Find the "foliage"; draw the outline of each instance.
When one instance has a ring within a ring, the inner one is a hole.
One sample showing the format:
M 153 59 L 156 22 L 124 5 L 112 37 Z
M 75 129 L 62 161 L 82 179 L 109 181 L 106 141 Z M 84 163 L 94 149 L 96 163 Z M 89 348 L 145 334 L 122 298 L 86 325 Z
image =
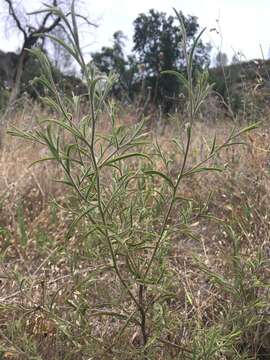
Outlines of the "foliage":
M 5 88 L 0 88 L 0 111 L 4 110 L 6 108 L 8 101 L 9 94 L 8 90 L 4 89 Z
M 113 71 L 119 76 L 119 82 L 113 86 L 113 91 L 114 95 L 122 97 L 126 93 L 131 100 L 137 92 L 142 92 L 141 97 L 147 98 L 147 88 L 151 87 L 151 100 L 156 104 L 163 104 L 165 112 L 169 111 L 175 99 L 181 90 L 177 79 L 171 74 L 161 77 L 162 70 L 177 70 L 186 71 L 186 66 L 183 52 L 180 45 L 182 36 L 178 26 L 175 23 L 175 17 L 166 15 L 165 13 L 159 12 L 152 9 L 148 14 L 140 14 L 134 22 L 134 46 L 133 51 L 135 55 L 126 58 L 124 52 L 124 35 L 120 30 L 114 34 L 114 42 L 112 47 L 104 47 L 98 52 L 92 54 L 93 61 L 101 72 L 108 74 Z M 209 61 L 209 47 L 204 45 L 200 39 L 197 45 L 196 52 L 193 57 L 194 67 L 202 69 Z M 190 16 L 185 19 L 185 25 L 187 29 L 187 46 L 189 48 L 199 27 L 196 17 Z
M 219 51 L 216 56 L 216 60 L 215 58 L 216 63 L 216 67 L 223 67 L 227 65 L 228 65 L 228 58 L 227 54 L 220 51 Z
M 221 96 L 230 112 L 236 118 L 247 118 L 251 121 L 261 116 L 266 109 L 269 77 L 269 62 L 265 61 L 257 61 L 241 62 L 237 61 L 228 66 L 219 66 L 210 70 L 209 73 L 210 80 L 214 85 L 214 90 Z
M 114 71 L 122 75 L 125 71 L 126 60 L 125 62 L 123 47 L 124 47 L 125 36 L 122 31 L 118 31 L 113 34 L 113 47 L 102 47 L 101 52 L 92 53 L 92 58 L 95 64 L 99 69 L 102 72 L 108 75 L 110 72 Z
M 101 51 L 99 52 L 92 53 L 92 60 L 99 70 L 103 73 L 107 75 L 113 72 L 118 75 L 118 80 L 113 86 L 113 95 L 119 98 L 123 98 L 124 94 L 127 92 L 130 98 L 132 91 L 131 87 L 133 75 L 132 56 L 126 59 L 124 53 L 124 47 L 126 38 L 122 31 L 118 31 L 113 34 L 113 47 L 102 47 Z
M 27 93 L 34 100 L 39 100 L 41 96 L 45 95 L 43 86 L 36 80 L 41 76 L 42 72 L 37 58 L 31 54 L 29 56 L 28 65 L 25 69 L 22 76 L 22 84 L 21 91 Z M 76 76 L 65 74 L 60 70 L 54 66 L 54 60 L 50 58 L 46 51 L 46 55 L 51 67 L 52 71 L 52 75 L 54 79 L 56 85 L 59 91 L 70 95 L 74 94 L 75 95 L 84 93 L 86 89 L 81 79 L 77 78 Z
M 142 75 L 146 80 L 146 86 L 152 86 L 152 96 L 154 102 L 166 102 L 169 109 L 171 101 L 171 98 L 175 98 L 179 92 L 179 84 L 174 76 L 159 77 L 162 70 L 179 70 L 185 72 L 187 65 L 183 51 L 180 45 L 183 35 L 178 27 L 175 23 L 175 18 L 172 16 L 168 16 L 164 13 L 151 9 L 148 14 L 140 14 L 134 22 L 134 50 L 138 57 L 139 63 L 143 66 Z M 204 45 L 200 39 L 196 48 L 196 52 L 193 57 L 194 68 L 202 69 L 209 61 L 209 47 Z M 199 28 L 199 25 L 196 17 L 192 16 L 185 18 L 182 13 L 186 29 L 187 39 L 186 47 L 190 48 L 192 43 Z

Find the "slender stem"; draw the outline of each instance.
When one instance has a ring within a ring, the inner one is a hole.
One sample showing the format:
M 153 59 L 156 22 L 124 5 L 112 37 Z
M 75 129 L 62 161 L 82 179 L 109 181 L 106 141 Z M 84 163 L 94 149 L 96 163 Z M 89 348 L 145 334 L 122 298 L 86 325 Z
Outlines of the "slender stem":
M 232 136 L 230 136 L 224 143 L 217 147 L 215 151 L 214 151 L 208 156 L 200 162 L 198 163 L 185 173 L 183 172 L 182 176 L 187 176 L 193 172 L 195 170 L 199 168 L 199 167 L 207 162 L 220 152 L 220 150 L 228 145 L 232 139 Z
M 160 338 L 157 339 L 160 341 L 160 342 L 175 348 L 182 352 L 186 352 L 187 353 L 192 354 L 192 351 L 188 349 L 185 347 L 179 345 L 170 341 Z
M 142 284 L 140 284 L 139 287 L 139 302 L 140 306 L 141 324 L 141 330 L 143 341 L 143 345 L 145 346 L 147 342 L 148 338 L 148 337 L 146 329 L 146 313 L 144 307 L 144 294 L 145 286 Z
M 172 210 L 175 199 L 175 190 L 174 190 L 170 203 L 169 207 L 166 214 L 160 233 L 153 252 L 149 261 L 146 269 L 143 276 L 143 279 L 144 281 L 148 274 L 154 260 L 155 256 L 157 252 L 167 226 L 168 221 Z
M 161 242 L 168 223 L 169 218 L 174 204 L 177 191 L 178 188 L 183 175 L 187 160 L 189 151 L 190 149 L 190 143 L 191 137 L 189 131 L 188 135 L 188 139 L 185 152 L 184 159 L 182 165 L 176 184 L 174 188 L 169 206 L 162 226 L 159 237 L 157 241 L 153 252 L 145 272 L 143 276 L 143 279 L 145 279 L 151 267 Z
M 127 291 L 129 295 L 136 305 L 139 311 L 140 309 L 140 305 L 139 303 L 123 278 L 118 267 L 116 256 L 113 247 L 108 230 L 108 228 L 104 211 L 103 211 L 101 195 L 100 181 L 99 168 L 97 164 L 97 163 L 94 150 L 94 138 L 92 138 L 90 149 L 91 152 L 93 165 L 95 170 L 96 178 L 97 194 L 98 206 L 99 212 L 101 216 L 102 222 L 104 226 L 104 234 L 109 247 L 110 254 L 113 262 L 113 266 L 118 277 L 121 283 Z M 94 112 L 94 104 L 92 104 L 91 108 L 93 108 L 93 114 Z M 92 137 L 93 135 L 95 133 L 92 133 Z

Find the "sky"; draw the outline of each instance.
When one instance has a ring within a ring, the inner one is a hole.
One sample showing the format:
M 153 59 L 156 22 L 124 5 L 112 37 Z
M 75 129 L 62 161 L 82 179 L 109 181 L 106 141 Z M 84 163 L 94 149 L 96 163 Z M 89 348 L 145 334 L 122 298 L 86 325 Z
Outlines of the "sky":
M 84 28 L 81 29 L 83 49 L 86 55 L 112 43 L 112 36 L 115 31 L 121 30 L 127 35 L 128 39 L 126 49 L 127 53 L 132 49 L 133 22 L 139 13 L 145 13 L 151 8 L 171 14 L 173 14 L 173 7 L 183 11 L 184 15 L 193 15 L 198 17 L 198 21 L 201 27 L 207 27 L 204 37 L 204 42 L 210 42 L 213 48 L 212 58 L 220 50 L 227 53 L 230 60 L 234 54 L 239 52 L 243 55 L 244 59 L 268 58 L 270 54 L 269 18 L 270 16 L 270 0 L 98 0 L 84 0 L 83 13 L 99 25 L 97 29 L 93 29 L 89 32 Z M 3 31 L 3 29 L 8 29 L 11 25 L 4 21 L 3 10 L 3 0 L 0 0 L 0 49 L 7 51 L 15 51 L 20 45 L 20 38 L 15 30 Z M 41 3 L 37 0 L 26 0 L 22 2 L 28 11 Z M 209 31 L 214 28 L 218 31 Z

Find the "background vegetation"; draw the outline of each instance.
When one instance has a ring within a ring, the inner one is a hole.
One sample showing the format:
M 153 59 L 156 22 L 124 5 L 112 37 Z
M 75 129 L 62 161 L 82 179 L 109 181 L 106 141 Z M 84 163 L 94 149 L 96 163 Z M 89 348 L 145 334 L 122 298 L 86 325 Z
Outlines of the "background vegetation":
M 180 45 L 182 36 L 177 23 L 175 16 L 169 16 L 165 13 L 150 9 L 148 13 L 138 15 L 134 22 L 133 48 L 131 53 L 127 54 L 125 47 L 126 35 L 120 30 L 113 34 L 113 43 L 111 47 L 102 47 L 99 52 L 91 53 L 91 60 L 102 74 L 109 75 L 111 71 L 118 75 L 118 80 L 111 90 L 113 96 L 120 101 L 130 105 L 134 104 L 147 115 L 158 108 L 163 115 L 176 111 L 183 112 L 186 106 L 186 95 L 182 84 L 172 75 L 161 76 L 162 70 L 172 70 L 186 72 L 185 57 Z M 1 67 L 0 76 L 1 106 L 3 111 L 8 98 L 11 103 L 20 94 L 26 93 L 36 100 L 42 95 L 42 87 L 36 88 L 31 85 L 31 80 L 40 75 L 39 65 L 25 49 L 35 47 L 41 48 L 49 57 L 54 70 L 55 80 L 63 91 L 72 91 L 76 94 L 81 94 L 85 90 L 82 81 L 71 55 L 65 51 L 59 43 L 52 41 L 54 35 L 68 43 L 66 24 L 58 17 L 53 14 L 30 14 L 22 16 L 22 11 L 16 1 L 3 0 L 3 4 L 9 12 L 9 17 L 27 41 L 35 40 L 31 42 L 31 46 L 22 44 L 22 53 L 0 53 L 0 61 Z M 228 116 L 235 116 L 239 113 L 244 112 L 252 117 L 252 97 L 257 95 L 256 91 L 259 87 L 265 89 L 267 94 L 269 78 L 269 63 L 263 60 L 243 62 L 235 55 L 230 66 L 226 53 L 219 52 L 214 63 L 214 67 L 210 68 L 211 45 L 203 43 L 200 39 L 193 60 L 194 72 L 208 69 L 210 76 L 210 82 L 215 84 L 214 88 L 218 95 L 223 99 L 224 111 Z M 193 43 L 200 30 L 198 19 L 194 16 L 186 16 L 182 15 L 186 26 L 188 47 Z M 97 26 L 80 15 L 80 5 L 77 0 L 78 14 L 81 21 L 85 20 L 90 27 Z M 52 6 L 60 5 L 63 11 L 68 12 L 68 1 L 64 5 L 55 1 Z M 18 86 L 18 68 L 22 57 L 22 69 Z M 266 100 L 261 91 L 259 96 L 263 105 Z M 46 32 L 50 37 L 35 36 Z M 18 89 L 15 91 L 15 83 Z

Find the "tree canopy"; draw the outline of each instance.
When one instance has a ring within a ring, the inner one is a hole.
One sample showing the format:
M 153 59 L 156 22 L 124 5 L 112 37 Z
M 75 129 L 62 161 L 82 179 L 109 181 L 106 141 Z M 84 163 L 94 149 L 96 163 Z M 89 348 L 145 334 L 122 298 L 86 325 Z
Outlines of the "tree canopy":
M 181 46 L 182 36 L 176 17 L 171 15 L 151 9 L 146 13 L 139 14 L 134 22 L 133 48 L 132 53 L 128 54 L 125 49 L 125 43 L 127 39 L 121 30 L 114 32 L 111 46 L 104 46 L 98 51 L 91 54 L 93 62 L 101 72 L 108 74 L 113 71 L 118 74 L 119 80 L 113 88 L 113 95 L 121 98 L 126 97 L 132 101 L 139 93 L 142 99 L 148 94 L 153 104 L 160 104 L 165 112 L 169 111 L 178 95 L 182 91 L 178 80 L 173 75 L 162 75 L 162 71 L 167 70 L 186 71 L 185 57 Z M 1 0 L 7 7 L 10 17 L 17 28 L 23 34 L 23 43 L 18 55 L 17 66 L 13 80 L 14 90 L 10 97 L 11 103 L 17 96 L 20 89 L 20 84 L 25 65 L 30 55 L 25 49 L 30 49 L 35 46 L 44 46 L 44 37 L 39 35 L 49 33 L 67 41 L 64 25 L 59 17 L 52 11 L 43 12 L 30 15 L 23 14 L 17 0 Z M 71 68 L 69 60 L 58 44 L 51 44 L 49 48 L 52 64 L 61 71 Z M 209 65 L 210 47 L 200 40 L 196 48 L 193 70 Z M 186 16 L 182 15 L 186 29 L 188 47 L 191 46 L 200 28 L 197 17 L 193 16 Z M 69 1 L 51 0 L 49 5 L 66 7 Z
M 181 45 L 182 36 L 179 25 L 174 16 L 169 16 L 165 13 L 152 9 L 146 14 L 142 13 L 134 20 L 134 33 L 133 40 L 134 44 L 131 55 L 126 56 L 124 49 L 126 38 L 121 30 L 113 34 L 113 45 L 110 47 L 104 47 L 98 52 L 92 53 L 92 59 L 100 71 L 107 74 L 111 71 L 116 72 L 119 76 L 119 82 L 118 86 L 114 87 L 114 94 L 118 95 L 124 92 L 123 90 L 127 91 L 130 98 L 134 97 L 134 92 L 141 91 L 146 95 L 147 89 L 151 89 L 151 99 L 154 104 L 160 103 L 164 106 L 165 111 L 168 111 L 171 107 L 175 97 L 179 92 L 179 83 L 175 77 L 170 75 L 161 76 L 162 70 L 176 70 L 186 71 L 185 59 Z M 200 41 L 197 47 L 197 51 L 194 57 L 194 68 L 203 67 L 209 65 L 209 46 L 204 44 Z M 188 45 L 191 45 L 199 29 L 198 19 L 194 16 L 183 16 L 186 28 L 187 34 Z
M 147 85 L 152 86 L 152 96 L 154 102 L 164 102 L 168 103 L 168 99 L 174 97 L 177 93 L 179 86 L 176 78 L 168 75 L 164 77 L 160 75 L 163 70 L 180 70 L 185 71 L 186 64 L 185 64 L 183 51 L 181 45 L 182 35 L 178 24 L 174 16 L 168 16 L 163 12 L 159 12 L 152 9 L 146 14 L 141 14 L 134 20 L 134 45 L 133 49 L 137 56 L 139 62 L 143 65 L 144 71 L 144 75 L 147 81 Z M 205 45 L 200 40 L 194 59 L 195 64 L 194 68 L 198 67 L 202 67 L 209 64 L 209 46 Z M 188 45 L 192 43 L 199 29 L 199 26 L 197 17 L 191 16 L 185 17 L 182 13 L 186 29 Z

